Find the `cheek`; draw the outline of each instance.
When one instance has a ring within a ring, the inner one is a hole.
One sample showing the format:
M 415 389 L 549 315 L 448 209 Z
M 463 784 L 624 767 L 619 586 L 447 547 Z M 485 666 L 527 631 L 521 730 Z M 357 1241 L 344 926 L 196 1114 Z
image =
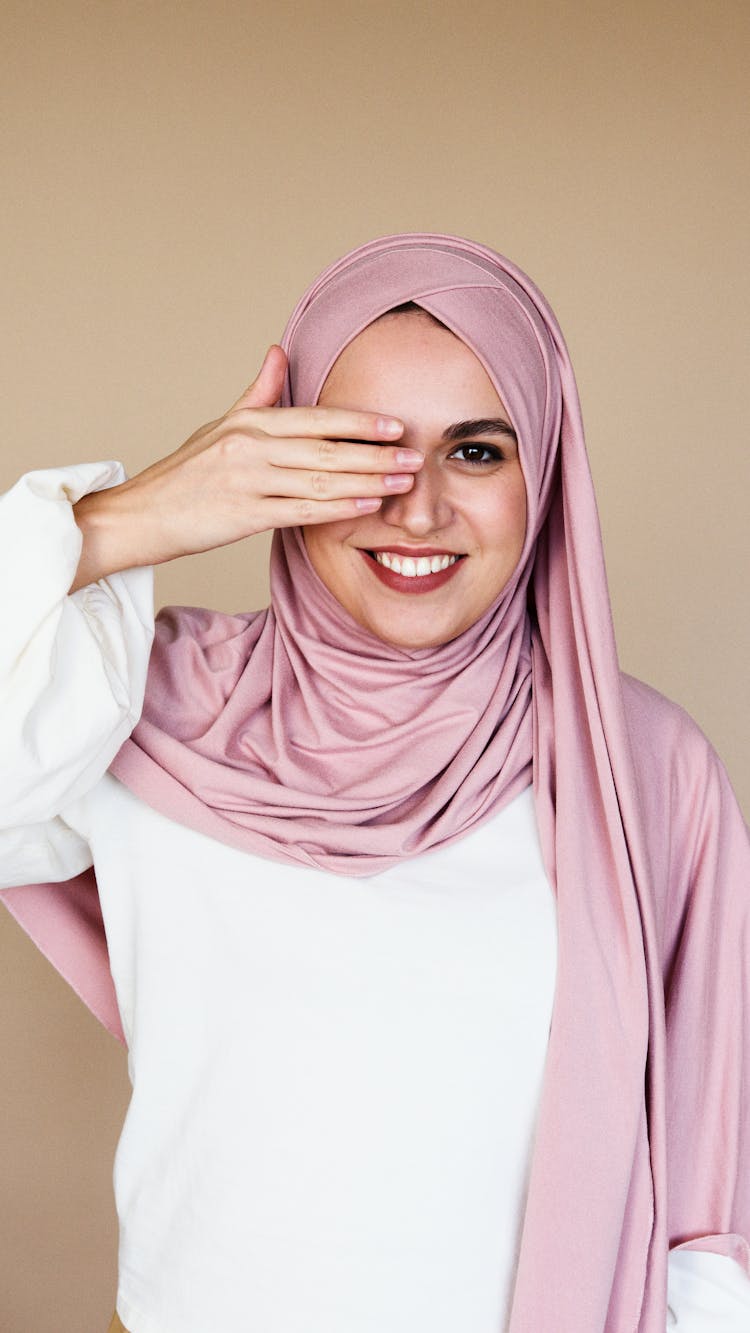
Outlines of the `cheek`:
M 513 553 L 516 557 L 520 554 L 524 544 L 527 524 L 527 507 L 525 486 L 521 477 L 505 479 L 494 495 L 483 508 L 480 521 L 487 548 L 496 551 L 501 551 L 507 555 Z
M 301 530 L 308 556 L 314 568 L 320 574 L 335 567 L 337 561 L 344 553 L 344 544 L 352 532 L 351 521 L 337 521 L 326 523 L 302 526 Z

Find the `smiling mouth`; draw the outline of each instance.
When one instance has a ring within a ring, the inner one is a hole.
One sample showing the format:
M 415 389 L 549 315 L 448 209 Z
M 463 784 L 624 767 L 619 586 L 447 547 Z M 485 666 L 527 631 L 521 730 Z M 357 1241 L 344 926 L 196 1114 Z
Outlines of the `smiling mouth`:
M 383 551 L 378 551 L 367 552 L 382 566 L 406 577 L 422 577 L 440 572 L 456 562 L 460 557 L 456 554 L 447 553 L 415 556 L 407 556 L 395 552 Z
M 380 582 L 396 591 L 409 593 L 428 592 L 440 587 L 453 577 L 461 562 L 467 557 L 463 554 L 440 552 L 411 556 L 396 551 L 380 550 L 368 550 L 361 548 L 361 553 Z

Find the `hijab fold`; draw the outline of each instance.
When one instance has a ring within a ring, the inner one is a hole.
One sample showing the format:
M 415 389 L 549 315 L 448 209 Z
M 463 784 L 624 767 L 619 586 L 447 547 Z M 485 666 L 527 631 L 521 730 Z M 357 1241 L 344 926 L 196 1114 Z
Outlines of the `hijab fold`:
M 380 238 L 329 266 L 298 302 L 281 340 L 290 361 L 282 404 L 314 404 L 336 358 L 357 333 L 392 306 L 414 300 L 470 346 L 496 386 L 516 429 L 527 492 L 528 524 L 522 557 L 511 581 L 479 620 L 445 646 L 410 650 L 387 645 L 355 622 L 316 576 L 299 529 L 277 530 L 272 541 L 270 608 L 236 615 L 173 607 L 159 616 L 142 719 L 111 765 L 113 775 L 165 815 L 247 852 L 352 876 L 365 876 L 468 834 L 533 780 L 539 831 L 558 910 L 558 977 L 509 1333 L 663 1333 L 666 1323 L 666 1262 L 668 1246 L 693 1245 L 733 1256 L 750 1272 L 750 1132 L 742 1080 L 750 1080 L 750 1029 L 740 1001 L 750 990 L 750 918 L 747 834 L 718 759 L 683 712 L 619 671 L 597 514 L 573 372 L 558 323 L 541 293 L 519 269 L 487 247 L 454 236 L 415 233 Z M 66 885 L 10 890 L 5 901 L 107 1025 L 118 1027 L 90 874 Z

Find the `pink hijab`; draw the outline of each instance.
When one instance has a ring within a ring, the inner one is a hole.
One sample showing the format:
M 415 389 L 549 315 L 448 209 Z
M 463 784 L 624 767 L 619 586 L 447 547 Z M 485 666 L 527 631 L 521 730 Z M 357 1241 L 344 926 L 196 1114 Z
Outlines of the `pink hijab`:
M 558 978 L 510 1326 L 512 1333 L 664 1333 L 667 1248 L 683 1245 L 732 1255 L 750 1275 L 750 1108 L 743 1090 L 750 1078 L 750 1021 L 741 1000 L 750 993 L 750 917 L 747 833 L 720 762 L 682 710 L 619 672 L 596 511 L 573 372 L 557 321 L 536 286 L 510 262 L 483 246 L 452 236 L 405 234 L 365 244 L 326 270 L 298 303 L 282 340 L 291 362 L 283 403 L 313 403 L 342 347 L 379 314 L 409 299 L 426 308 L 472 348 L 498 389 L 518 434 L 530 514 L 523 554 L 510 584 L 476 624 L 442 647 L 410 651 L 388 646 L 357 625 L 322 584 L 308 560 L 300 529 L 277 531 L 272 547 L 270 609 L 232 616 L 185 607 L 160 615 L 142 720 L 111 765 L 112 774 L 163 814 L 243 850 L 360 876 L 458 838 L 492 815 L 532 779 L 544 855 L 558 904 Z M 5 902 L 108 1028 L 120 1032 L 91 871 L 68 884 L 5 891 Z

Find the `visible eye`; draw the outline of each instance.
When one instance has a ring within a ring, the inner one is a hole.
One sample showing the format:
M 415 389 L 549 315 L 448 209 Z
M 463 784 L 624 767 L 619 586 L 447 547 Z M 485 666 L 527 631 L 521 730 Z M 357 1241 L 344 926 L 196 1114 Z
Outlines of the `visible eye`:
M 473 457 L 466 457 L 462 460 L 473 466 L 481 466 L 504 460 L 504 454 L 498 447 L 477 443 L 466 443 L 454 450 L 450 457 L 455 457 L 459 454 L 474 455 Z M 486 455 L 483 458 L 477 455 Z

